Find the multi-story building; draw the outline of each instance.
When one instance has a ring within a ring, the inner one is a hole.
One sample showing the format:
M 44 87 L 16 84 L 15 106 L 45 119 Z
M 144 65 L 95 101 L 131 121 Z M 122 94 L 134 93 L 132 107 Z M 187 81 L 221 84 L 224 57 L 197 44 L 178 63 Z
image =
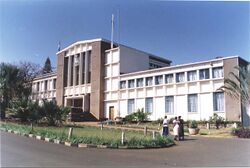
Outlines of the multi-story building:
M 180 65 L 170 66 L 171 61 L 151 54 L 122 45 L 115 44 L 112 48 L 109 41 L 102 39 L 92 39 L 94 40 L 79 41 L 65 48 L 57 53 L 57 73 L 49 74 L 35 79 L 33 83 L 34 94 L 36 99 L 56 99 L 59 105 L 74 107 L 82 110 L 82 113 L 91 113 L 98 121 L 106 118 L 113 119 L 116 117 L 123 117 L 139 109 L 143 108 L 145 112 L 151 113 L 150 118 L 152 120 L 163 118 L 166 114 L 170 117 L 178 116 L 182 116 L 185 120 L 190 119 L 202 120 L 207 119 L 215 113 L 222 116 L 228 120 L 239 121 L 243 119 L 249 123 L 249 114 L 243 111 L 241 105 L 240 101 L 235 100 L 223 92 L 218 89 L 223 85 L 225 77 L 228 77 L 229 72 L 233 71 L 235 66 L 248 64 L 246 61 L 237 56 L 224 57 L 206 61 Z

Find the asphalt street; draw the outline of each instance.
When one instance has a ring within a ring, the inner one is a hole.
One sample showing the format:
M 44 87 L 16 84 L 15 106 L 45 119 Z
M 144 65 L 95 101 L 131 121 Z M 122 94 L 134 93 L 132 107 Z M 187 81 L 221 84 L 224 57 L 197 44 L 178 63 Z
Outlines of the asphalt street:
M 186 141 L 177 142 L 177 145 L 169 148 L 155 149 L 142 149 L 138 150 L 122 149 L 106 149 L 84 148 L 68 147 L 25 137 L 1 131 L 1 166 L 4 167 L 90 167 L 88 168 L 97 167 L 144 167 L 142 168 L 148 167 L 152 168 L 161 167 L 204 167 L 213 166 L 217 167 L 222 166 L 229 166 L 238 167 L 242 166 L 246 167 L 250 166 L 250 139 L 238 139 L 236 138 L 232 139 L 212 138 L 190 137 Z

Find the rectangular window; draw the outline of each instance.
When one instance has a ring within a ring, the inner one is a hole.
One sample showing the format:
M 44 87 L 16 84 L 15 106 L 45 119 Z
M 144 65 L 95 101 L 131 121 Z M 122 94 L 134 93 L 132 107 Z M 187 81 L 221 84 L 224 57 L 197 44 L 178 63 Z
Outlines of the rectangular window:
M 135 108 L 134 105 L 134 99 L 129 99 L 128 102 L 128 114 L 133 113 L 135 109 L 133 108 Z
M 197 78 L 197 72 L 195 71 L 191 71 L 187 72 L 187 77 L 188 81 L 195 81 Z
M 171 83 L 173 83 L 173 74 L 168 74 L 166 75 L 165 76 L 165 82 L 166 84 Z
M 71 77 L 70 82 L 70 86 L 73 86 L 73 75 L 74 61 L 74 56 L 70 56 L 71 62 L 71 70 L 70 79 Z
M 85 73 L 85 52 L 83 52 L 82 55 L 82 59 L 81 66 L 82 64 L 81 68 L 82 67 L 81 71 L 82 69 L 82 73 L 81 76 L 82 74 L 82 79 L 81 84 L 84 84 L 86 74 Z
M 134 79 L 132 80 L 128 80 L 128 88 L 134 88 Z
M 159 76 L 155 76 L 155 85 L 159 85 L 163 83 L 163 76 L 161 75 Z
M 138 78 L 140 79 L 136 79 L 137 83 L 137 87 L 143 87 L 143 78 Z
M 91 83 L 91 51 L 88 51 L 88 82 L 86 83 Z
M 153 113 L 153 98 L 146 98 L 145 101 L 145 112 L 152 113 Z
M 75 79 L 75 85 L 79 85 L 79 65 L 75 66 L 75 72 L 76 70 L 75 76 L 76 74 Z
M 215 92 L 217 93 L 213 93 L 213 107 L 214 111 L 224 111 L 224 93 L 222 92 Z
M 41 83 L 37 82 L 37 90 L 39 93 L 39 88 L 40 84 Z
M 125 89 L 126 87 L 126 81 L 120 81 L 120 89 Z
M 209 70 L 210 69 L 203 69 L 199 70 L 199 78 L 200 80 L 209 79 L 210 78 L 209 75 L 210 77 Z
M 147 77 L 146 80 L 146 86 L 152 86 L 153 82 L 153 77 Z
M 190 94 L 192 95 L 188 95 L 188 112 L 197 112 L 198 107 L 197 100 L 197 94 Z
M 174 96 L 166 96 L 165 99 L 165 112 L 168 113 L 173 114 L 174 112 Z
M 53 79 L 53 89 L 56 89 L 56 79 Z
M 217 67 L 212 69 L 212 74 L 213 78 L 219 78 L 223 77 L 223 68 L 221 67 Z
M 182 82 L 186 81 L 185 80 L 185 73 L 183 72 L 179 73 L 176 73 L 176 81 L 177 83 Z
M 44 91 L 47 91 L 48 87 L 48 81 L 46 80 L 44 84 Z

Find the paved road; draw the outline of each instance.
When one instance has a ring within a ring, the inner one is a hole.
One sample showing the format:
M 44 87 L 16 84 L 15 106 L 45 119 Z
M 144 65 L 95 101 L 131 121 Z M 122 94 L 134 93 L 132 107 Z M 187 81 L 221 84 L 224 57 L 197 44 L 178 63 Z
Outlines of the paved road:
M 250 140 L 244 139 L 228 139 L 202 138 L 192 137 L 185 141 L 179 142 L 175 147 L 160 149 L 135 150 L 105 149 L 91 149 L 89 148 L 83 149 L 54 144 L 12 134 L 1 131 L 1 166 L 6 167 L 6 166 L 15 167 L 91 167 L 141 167 L 172 167 L 217 166 L 233 166 L 237 167 L 242 166 L 250 166 L 250 162 L 249 158 L 250 154 Z

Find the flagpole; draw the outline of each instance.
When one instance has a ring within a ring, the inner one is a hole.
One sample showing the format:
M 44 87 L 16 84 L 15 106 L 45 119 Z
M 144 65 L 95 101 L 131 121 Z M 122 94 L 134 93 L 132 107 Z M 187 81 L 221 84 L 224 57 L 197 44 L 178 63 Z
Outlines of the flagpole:
M 111 49 L 113 49 L 113 39 L 114 25 L 114 15 L 112 13 L 112 22 L 111 20 L 112 25 L 111 36 Z

